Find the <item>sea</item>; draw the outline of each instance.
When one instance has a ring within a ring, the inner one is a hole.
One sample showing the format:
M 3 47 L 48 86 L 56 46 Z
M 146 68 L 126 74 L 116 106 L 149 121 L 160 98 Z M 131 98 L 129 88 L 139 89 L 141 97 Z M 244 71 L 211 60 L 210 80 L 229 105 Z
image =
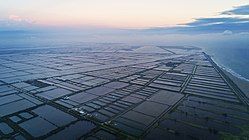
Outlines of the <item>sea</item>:
M 205 47 L 204 50 L 207 54 L 209 54 L 212 58 L 219 66 L 232 74 L 237 77 L 241 79 L 245 80 L 249 82 L 249 46 L 214 46 L 216 47 L 211 46 L 209 47 Z

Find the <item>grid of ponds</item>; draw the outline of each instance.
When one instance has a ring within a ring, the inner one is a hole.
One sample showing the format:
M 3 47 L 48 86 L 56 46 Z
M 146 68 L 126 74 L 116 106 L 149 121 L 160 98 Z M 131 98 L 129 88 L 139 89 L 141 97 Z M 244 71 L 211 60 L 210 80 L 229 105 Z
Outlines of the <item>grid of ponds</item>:
M 238 136 L 244 131 L 242 127 L 244 125 L 249 124 L 249 112 L 248 107 L 239 97 L 238 89 L 224 79 L 224 75 L 218 71 L 218 67 L 214 66 L 204 53 L 197 53 L 189 55 L 176 55 L 173 57 L 168 57 L 169 54 L 152 54 L 101 52 L 76 52 L 72 53 L 51 51 L 42 51 L 40 52 L 15 53 L 0 56 L 0 139 L 97 139 L 163 139 L 167 138 L 172 139 L 219 139 L 228 134 Z

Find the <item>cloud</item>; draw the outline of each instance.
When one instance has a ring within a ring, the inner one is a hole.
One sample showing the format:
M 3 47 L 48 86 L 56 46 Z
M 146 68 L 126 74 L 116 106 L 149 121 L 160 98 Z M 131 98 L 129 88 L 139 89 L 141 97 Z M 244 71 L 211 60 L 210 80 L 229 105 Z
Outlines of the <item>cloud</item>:
M 225 30 L 223 33 L 223 35 L 232 35 L 233 33 L 233 32 L 229 30 Z
M 249 32 L 249 5 L 245 5 L 245 6 L 236 7 L 236 8 L 222 12 L 221 13 L 221 14 L 216 17 L 206 18 L 201 18 L 195 19 L 195 21 L 183 24 L 181 24 L 181 26 L 170 28 L 164 27 L 166 28 L 153 28 L 148 30 L 148 32 L 153 33 L 179 33 L 190 34 L 195 33 L 195 34 L 216 33 L 221 33 L 225 35 L 227 35 L 233 33 Z
M 20 16 L 14 15 L 9 15 L 9 18 L 7 19 L 14 21 L 19 21 L 19 22 L 23 20 Z
M 192 31 L 201 32 L 207 33 L 218 32 L 222 32 L 228 30 L 229 30 L 236 33 L 241 32 L 248 32 L 249 30 L 249 22 L 220 22 L 216 24 L 201 25 L 197 26 L 193 26 L 192 28 L 188 28 L 188 29 L 192 29 Z
M 28 18 L 24 18 L 17 15 L 9 15 L 8 20 L 11 21 L 21 22 L 25 22 L 30 24 L 34 24 L 36 22 L 33 20 Z
M 164 27 L 166 28 L 156 28 L 148 29 L 143 33 L 158 34 L 176 34 L 174 33 L 181 34 L 199 34 L 218 33 L 223 33 L 228 30 L 234 33 L 249 32 L 249 22 L 208 22 L 208 24 L 198 24 L 198 25 L 190 23 L 192 25 L 190 26 L 186 26 L 170 28 Z
M 242 32 L 238 34 L 242 35 L 246 35 L 249 36 L 249 32 Z
M 249 18 L 245 18 L 229 17 L 219 17 L 217 18 L 201 18 L 197 19 L 193 22 L 185 24 L 185 25 L 192 26 L 205 26 L 218 24 L 237 23 L 241 23 L 249 21 Z
M 243 6 L 235 7 L 234 9 L 222 12 L 221 14 L 224 15 L 249 15 L 249 5 L 245 5 Z
M 30 29 L 35 26 L 35 21 L 31 19 L 25 18 L 23 18 L 17 15 L 9 15 L 8 18 L 2 19 L 0 19 L 0 25 L 1 29 L 0 29 L 1 31 L 12 30 L 25 30 Z

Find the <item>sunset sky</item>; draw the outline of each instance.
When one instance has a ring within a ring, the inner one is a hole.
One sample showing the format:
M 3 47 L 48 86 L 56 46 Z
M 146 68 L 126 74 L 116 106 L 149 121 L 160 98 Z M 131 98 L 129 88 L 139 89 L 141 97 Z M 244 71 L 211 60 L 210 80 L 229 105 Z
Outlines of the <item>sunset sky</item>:
M 0 20 L 5 20 L 24 21 L 40 25 L 53 26 L 87 26 L 100 27 L 123 28 L 143 28 L 167 26 L 171 26 L 191 22 L 198 18 L 216 17 L 223 11 L 229 10 L 238 6 L 248 4 L 248 0 L 210 0 L 206 1 L 198 0 L 126 0 L 0 0 Z

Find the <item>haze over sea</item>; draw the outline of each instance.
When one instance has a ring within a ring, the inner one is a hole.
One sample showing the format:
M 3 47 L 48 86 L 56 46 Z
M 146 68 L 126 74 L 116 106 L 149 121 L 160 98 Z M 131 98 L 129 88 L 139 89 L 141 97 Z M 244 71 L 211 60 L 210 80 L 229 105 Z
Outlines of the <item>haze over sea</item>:
M 81 33 L 83 34 L 72 35 L 60 33 L 48 33 L 26 32 L 7 32 L 3 33 L 0 33 L 0 54 L 9 53 L 14 50 L 38 49 L 51 48 L 60 48 L 64 47 L 68 48 L 81 47 L 86 47 L 89 45 L 94 46 L 95 43 L 124 43 L 124 45 L 156 45 L 187 46 L 194 46 L 202 48 L 205 52 L 212 56 L 216 63 L 237 77 L 241 78 L 248 81 L 249 77 L 249 72 L 248 74 L 249 66 L 249 46 L 248 35 L 235 34 L 233 35 L 213 34 L 210 38 L 210 34 L 198 35 L 181 35 L 177 34 L 165 35 L 142 35 L 140 34 L 132 35 L 129 33 L 123 33 L 118 37 L 109 33 L 106 33 L 103 38 L 103 34 L 96 33 L 93 35 Z M 10 50 L 12 51 L 5 51 Z

